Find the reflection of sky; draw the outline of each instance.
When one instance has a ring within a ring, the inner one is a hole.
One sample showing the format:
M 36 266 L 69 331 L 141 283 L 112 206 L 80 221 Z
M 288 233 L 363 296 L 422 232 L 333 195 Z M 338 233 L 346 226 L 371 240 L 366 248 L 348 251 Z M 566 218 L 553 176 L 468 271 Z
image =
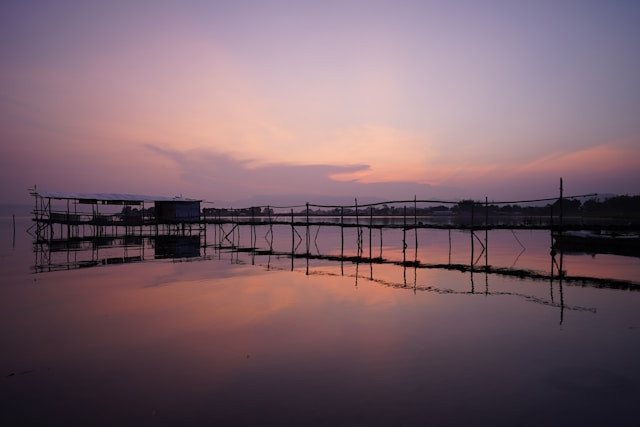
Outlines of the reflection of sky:
M 442 423 L 463 424 L 479 420 L 515 424 L 525 416 L 535 425 L 553 417 L 566 421 L 604 421 L 608 417 L 633 415 L 640 376 L 634 327 L 639 326 L 637 293 L 565 286 L 565 302 L 571 306 L 596 307 L 596 312 L 565 309 L 563 325 L 559 327 L 560 307 L 537 304 L 516 295 L 525 294 L 545 298 L 549 285 L 491 276 L 491 289 L 508 291 L 514 295 L 444 294 L 397 289 L 360 279 L 355 287 L 350 264 L 346 277 L 266 270 L 262 267 L 213 260 L 189 263 L 156 262 L 34 275 L 25 272 L 0 287 L 0 338 L 4 344 L 0 362 L 4 381 L 0 385 L 0 396 L 9 418 L 18 413 L 21 420 L 62 421 L 71 416 L 78 422 L 92 424 L 97 418 L 109 424 L 164 422 L 181 423 L 315 424 L 356 423 Z M 422 278 L 435 286 L 468 291 L 469 275 L 436 271 Z M 390 266 L 374 266 L 381 278 L 394 276 Z M 39 411 L 29 410 L 30 402 L 37 402 Z
M 635 192 L 638 179 L 638 111 L 640 62 L 636 45 L 640 12 L 635 2 L 537 2 L 527 5 L 496 1 L 480 4 L 473 2 L 269 2 L 93 3 L 67 1 L 59 2 L 4 2 L 0 8 L 0 124 L 3 152 L 0 174 L 3 192 L 15 200 L 24 199 L 24 190 L 35 183 L 62 190 L 184 194 L 215 200 L 231 200 L 259 194 L 373 195 L 384 198 L 401 195 L 515 197 L 523 192 L 535 198 L 555 193 L 559 175 L 566 177 L 567 192 Z M 404 182 L 403 187 L 389 187 L 389 182 Z
M 338 264 L 311 264 L 310 275 L 305 275 L 304 259 L 296 259 L 296 272 L 265 269 L 263 256 L 250 266 L 249 254 L 243 254 L 238 265 L 226 257 L 198 262 L 152 262 L 30 275 L 31 252 L 30 237 L 22 232 L 30 221 L 20 218 L 15 248 L 10 244 L 11 222 L 2 220 L 0 270 L 4 279 L 0 285 L 0 375 L 0 396 L 6 419 L 37 424 L 63 423 L 71 418 L 80 424 L 219 423 L 349 424 L 396 423 L 468 424 L 473 422 L 514 425 L 525 416 L 533 424 L 546 424 L 550 418 L 562 423 L 598 423 L 634 416 L 640 380 L 637 364 L 638 292 L 565 285 L 563 322 L 560 326 L 559 285 L 495 276 L 475 275 L 475 295 L 468 274 L 441 270 L 418 270 L 417 283 L 445 291 L 412 291 L 412 269 L 407 270 L 409 288 L 400 289 L 383 285 L 402 281 L 402 267 L 390 265 L 373 265 L 374 282 L 368 280 L 369 265 L 345 263 L 343 278 Z M 426 257 L 437 257 L 436 247 L 446 254 L 446 240 L 436 234 L 421 237 Z M 497 235 L 493 253 L 499 260 L 509 252 L 514 237 Z M 332 250 L 339 241 L 339 234 L 320 234 L 318 246 Z M 531 251 L 538 249 L 534 233 L 519 233 L 519 240 Z M 289 260 L 273 260 L 275 264 L 287 270 Z M 389 251 L 396 236 L 389 234 L 386 240 Z M 555 305 L 535 303 L 550 300 L 552 292 Z

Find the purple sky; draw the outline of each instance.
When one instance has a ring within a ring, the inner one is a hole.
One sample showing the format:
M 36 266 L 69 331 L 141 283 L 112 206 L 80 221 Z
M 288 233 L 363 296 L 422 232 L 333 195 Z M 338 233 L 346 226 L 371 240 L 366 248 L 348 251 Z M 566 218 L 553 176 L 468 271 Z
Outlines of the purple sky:
M 343 198 L 471 198 L 501 200 L 555 196 L 560 176 L 564 176 L 566 192 L 640 194 L 640 2 L 628 1 L 200 1 L 5 1 L 0 4 L 0 184 L 4 200 L 13 203 L 29 202 L 27 189 L 32 186 L 51 191 L 134 193 L 184 196 L 231 202 L 256 196 L 314 201 L 331 196 Z

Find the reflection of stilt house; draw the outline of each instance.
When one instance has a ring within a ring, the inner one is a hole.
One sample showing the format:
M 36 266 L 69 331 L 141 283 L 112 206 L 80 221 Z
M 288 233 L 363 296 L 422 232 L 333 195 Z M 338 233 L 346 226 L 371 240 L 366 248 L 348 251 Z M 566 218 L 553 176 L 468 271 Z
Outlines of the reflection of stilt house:
M 34 191 L 35 207 L 33 214 L 36 250 L 41 259 L 37 263 L 37 269 L 62 269 L 104 264 L 139 261 L 145 258 L 145 247 L 156 257 L 191 257 L 200 255 L 200 242 L 202 235 L 206 239 L 204 224 L 200 220 L 200 201 L 179 197 L 166 197 L 120 194 L 87 194 Z

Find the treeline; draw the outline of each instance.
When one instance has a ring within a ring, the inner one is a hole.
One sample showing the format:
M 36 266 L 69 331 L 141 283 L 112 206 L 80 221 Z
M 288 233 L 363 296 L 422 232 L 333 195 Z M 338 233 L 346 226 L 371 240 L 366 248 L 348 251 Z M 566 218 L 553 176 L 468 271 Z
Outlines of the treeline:
M 130 217 L 139 217 L 143 216 L 147 217 L 151 216 L 151 217 L 155 215 L 155 209 L 153 206 L 146 208 L 138 208 L 126 205 L 121 210 L 120 216 L 125 218 Z
M 609 214 L 615 214 L 636 215 L 640 215 L 640 196 L 632 196 L 624 195 L 610 198 L 603 201 L 599 201 L 595 199 L 590 199 L 584 202 L 579 208 L 582 212 L 600 214 L 598 213 Z
M 623 195 L 601 200 L 593 198 L 583 202 L 578 199 L 563 199 L 562 205 L 559 199 L 552 204 L 541 206 L 510 204 L 487 204 L 471 200 L 464 200 L 452 205 L 440 205 L 416 208 L 411 204 L 403 205 L 384 203 L 379 205 L 359 207 L 357 210 L 353 207 L 313 208 L 312 204 L 308 211 L 306 207 L 295 210 L 294 215 L 335 216 L 353 216 L 357 215 L 366 216 L 429 216 L 470 215 L 474 213 L 478 216 L 488 214 L 494 216 L 548 216 L 552 214 L 557 215 L 561 212 L 565 215 L 608 216 L 640 216 L 640 196 L 633 196 Z M 241 216 L 246 217 L 271 216 L 276 215 L 272 207 L 251 207 L 250 208 L 236 209 L 204 208 L 203 213 L 204 217 L 227 216 Z

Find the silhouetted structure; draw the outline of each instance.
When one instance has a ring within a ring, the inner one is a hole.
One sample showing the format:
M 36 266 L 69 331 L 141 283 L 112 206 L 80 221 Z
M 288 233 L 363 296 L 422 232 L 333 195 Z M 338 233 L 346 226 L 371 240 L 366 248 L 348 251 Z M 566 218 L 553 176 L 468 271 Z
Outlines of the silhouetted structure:
M 191 225 L 200 223 L 200 200 L 177 197 L 146 196 L 142 195 L 93 193 L 89 194 L 40 191 L 33 190 L 31 194 L 35 199 L 35 208 L 33 212 L 37 238 L 53 239 L 59 231 L 58 237 L 80 237 L 88 235 L 99 236 L 111 234 L 131 234 L 133 227 L 138 227 L 137 232 L 141 234 L 157 234 L 161 231 L 185 231 L 185 224 Z

